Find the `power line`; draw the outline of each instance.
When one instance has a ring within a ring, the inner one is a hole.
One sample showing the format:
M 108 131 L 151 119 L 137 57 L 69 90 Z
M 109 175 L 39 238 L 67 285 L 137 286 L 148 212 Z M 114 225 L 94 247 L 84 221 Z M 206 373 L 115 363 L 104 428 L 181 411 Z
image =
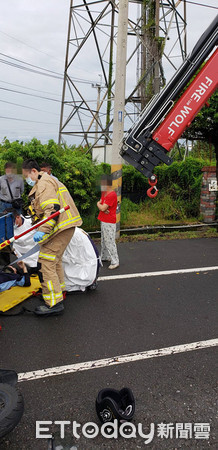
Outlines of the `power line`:
M 52 112 L 46 111 L 39 109 L 31 107 L 24 105 L 19 104 L 12 102 L 7 101 L 0 99 L 0 102 L 7 103 L 5 104 L 10 104 L 12 105 L 21 107 L 37 111 L 46 113 L 47 114 L 52 114 L 58 116 L 59 116 L 59 114 Z
M 31 46 L 23 41 L 10 35 L 9 34 L 2 31 L 0 31 L 0 33 L 5 35 L 10 38 L 15 40 L 15 41 L 19 42 L 36 51 L 44 54 L 57 61 L 61 62 L 63 65 L 63 61 L 60 59 L 55 57 L 50 54 L 38 49 L 39 48 L 37 48 L 33 46 Z M 86 72 L 91 73 L 93 73 L 87 70 L 86 71 Z
M 60 103 L 61 103 L 61 100 L 56 99 L 38 95 L 24 92 L 7 88 L 1 87 L 0 86 L 0 90 L 8 91 L 9 92 L 13 92 L 15 93 L 29 96 L 39 98 L 46 100 L 54 101 Z M 81 103 L 81 100 L 76 100 L 78 101 L 73 101 L 73 103 Z M 71 102 L 69 101 L 68 103 L 66 100 L 66 106 L 70 106 Z M 94 100 L 90 100 L 89 102 L 96 102 L 95 98 Z M 10 84 L 14 84 L 12 83 L 7 83 Z M 20 85 L 16 85 L 14 86 L 18 86 Z M 37 91 L 40 92 L 42 91 Z M 23 85 L 22 87 L 24 87 Z M 42 92 L 44 92 L 43 90 Z
M 5 35 L 12 39 L 13 39 L 18 42 L 19 42 L 36 51 L 44 54 L 62 63 L 64 62 L 58 58 L 55 57 L 47 53 L 32 46 L 31 46 L 23 41 L 10 35 L 9 34 L 2 31 L 0 31 L 0 33 Z
M 14 57 L 12 57 L 6 54 L 2 53 L 0 53 L 0 55 L 4 56 L 10 59 L 12 59 L 21 63 L 38 69 L 43 70 L 47 72 L 61 76 L 63 75 L 59 73 L 58 72 L 47 69 L 40 66 L 34 65 L 25 61 L 19 59 Z
M 4 116 L 0 116 L 0 119 L 6 119 L 19 121 L 28 122 L 34 123 L 45 124 L 57 125 L 56 123 L 44 122 L 29 120 L 17 118 Z
M 20 87 L 25 89 L 32 90 L 38 92 L 44 93 L 52 95 L 56 95 L 56 93 L 54 93 L 46 91 L 36 89 L 27 87 L 22 85 L 12 83 L 3 81 L 4 80 L 0 80 L 0 82 L 11 85 L 18 87 Z
M 30 72 L 42 75 L 53 78 L 62 80 L 64 78 L 62 77 L 56 76 L 49 73 L 46 73 L 39 71 L 26 67 L 20 65 L 12 62 L 1 59 L 0 58 L 0 62 L 2 62 L 4 64 L 20 69 Z
M 34 65 L 25 61 L 10 56 L 6 54 L 0 52 L 0 55 L 31 67 L 42 70 L 49 73 L 50 74 L 46 74 L 42 72 L 36 71 L 32 69 L 29 69 L 18 64 L 12 63 L 8 61 L 2 59 L 0 62 L 10 65 L 14 66 L 14 67 L 29 71 L 43 75 L 50 76 L 54 78 L 63 79 L 63 75 L 58 72 L 47 69 L 40 66 Z M 80 82 L 78 83 L 91 84 L 95 82 L 93 81 L 76 77 L 71 77 L 73 81 Z
M 0 59 L 0 62 L 7 65 L 20 69 L 30 72 L 42 75 L 56 79 L 58 79 L 63 80 L 63 76 L 56 76 L 49 73 L 46 73 L 36 70 L 26 67 L 20 65 L 9 61 L 3 60 L 5 59 Z M 78 78 L 78 79 L 71 77 L 73 82 L 74 82 L 91 85 L 93 84 L 93 81 L 86 81 L 82 79 Z M 47 69 L 42 69 L 45 70 Z
M 48 100 L 60 103 L 62 102 L 60 100 L 46 97 L 37 95 L 36 94 L 32 94 L 20 91 L 14 90 L 7 88 L 0 87 L 0 90 L 2 90 L 16 93 L 29 96 L 34 97 L 40 98 L 46 100 Z

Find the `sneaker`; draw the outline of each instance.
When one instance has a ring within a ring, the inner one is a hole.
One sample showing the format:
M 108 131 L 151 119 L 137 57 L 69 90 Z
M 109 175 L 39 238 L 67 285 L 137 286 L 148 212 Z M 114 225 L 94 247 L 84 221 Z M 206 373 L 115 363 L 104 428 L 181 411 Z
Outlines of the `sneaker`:
M 117 264 L 112 264 L 107 268 L 112 270 L 118 268 L 119 266 L 118 262 Z
M 41 315 L 47 316 L 54 315 L 58 315 L 63 313 L 64 309 L 63 301 L 60 302 L 52 307 L 50 307 L 45 304 L 37 307 L 34 312 L 37 315 Z

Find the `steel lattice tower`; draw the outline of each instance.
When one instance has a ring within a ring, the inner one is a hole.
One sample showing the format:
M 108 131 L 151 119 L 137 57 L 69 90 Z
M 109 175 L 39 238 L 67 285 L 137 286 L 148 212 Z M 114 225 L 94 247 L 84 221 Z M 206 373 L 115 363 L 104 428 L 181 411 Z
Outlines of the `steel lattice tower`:
M 119 2 L 104 0 L 70 0 L 70 8 L 61 112 L 59 135 L 59 143 L 64 142 L 68 137 L 68 144 L 71 136 L 72 144 L 87 146 L 91 150 L 96 144 L 103 146 L 112 142 L 113 124 L 112 125 L 113 111 L 114 81 L 116 50 L 117 27 L 119 7 Z M 165 0 L 129 0 L 126 74 L 125 129 L 129 128 L 153 94 L 158 92 L 165 83 L 165 73 L 170 78 L 180 65 L 186 54 L 186 6 L 185 1 Z

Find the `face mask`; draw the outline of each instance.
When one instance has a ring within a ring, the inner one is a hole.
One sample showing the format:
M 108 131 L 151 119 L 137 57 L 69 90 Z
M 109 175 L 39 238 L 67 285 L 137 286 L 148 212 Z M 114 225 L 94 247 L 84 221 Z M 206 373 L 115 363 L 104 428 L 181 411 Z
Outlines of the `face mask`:
M 101 192 L 103 192 L 107 191 L 107 185 L 101 185 Z
M 18 227 L 18 225 L 16 224 L 14 224 L 14 229 L 17 229 Z
M 13 174 L 11 173 L 9 174 L 7 174 L 7 178 L 10 179 L 14 178 L 13 177 Z
M 34 186 L 36 181 L 33 180 L 29 177 L 27 177 L 26 180 L 27 184 L 31 186 L 32 188 Z

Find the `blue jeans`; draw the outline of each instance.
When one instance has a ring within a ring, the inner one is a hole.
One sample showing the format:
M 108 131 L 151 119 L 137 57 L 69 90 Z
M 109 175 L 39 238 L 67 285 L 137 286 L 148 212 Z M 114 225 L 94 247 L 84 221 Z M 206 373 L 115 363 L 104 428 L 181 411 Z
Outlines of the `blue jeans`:
M 12 203 L 7 202 L 0 200 L 0 213 L 2 213 L 6 210 L 4 209 L 12 208 Z
M 6 209 L 11 208 L 12 208 L 12 203 L 7 202 L 0 200 L 0 213 L 3 213 Z M 21 209 L 17 209 L 15 210 L 19 213 L 17 214 L 21 214 L 22 210 L 21 212 Z

